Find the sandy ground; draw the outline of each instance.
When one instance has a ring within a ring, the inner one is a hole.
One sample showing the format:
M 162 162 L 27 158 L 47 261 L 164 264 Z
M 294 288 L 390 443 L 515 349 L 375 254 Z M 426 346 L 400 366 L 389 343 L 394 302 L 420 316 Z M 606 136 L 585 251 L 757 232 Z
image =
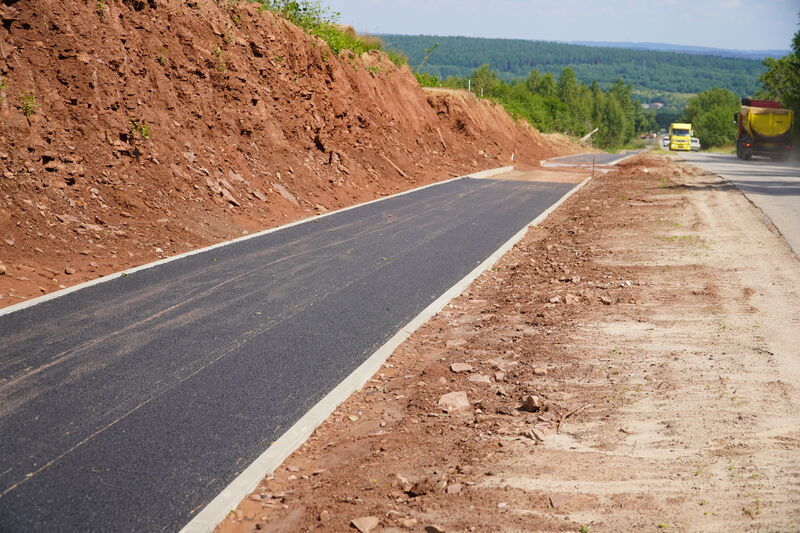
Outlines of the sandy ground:
M 590 531 L 800 531 L 800 419 L 798 407 L 800 323 L 800 263 L 742 195 L 711 174 L 652 155 L 624 164 L 619 172 L 596 177 L 440 313 L 402 345 L 369 384 L 339 408 L 283 466 L 260 485 L 218 529 L 222 531 L 355 531 L 354 519 L 362 531 Z M 468 404 L 445 411 L 439 402 L 443 394 L 465 392 Z

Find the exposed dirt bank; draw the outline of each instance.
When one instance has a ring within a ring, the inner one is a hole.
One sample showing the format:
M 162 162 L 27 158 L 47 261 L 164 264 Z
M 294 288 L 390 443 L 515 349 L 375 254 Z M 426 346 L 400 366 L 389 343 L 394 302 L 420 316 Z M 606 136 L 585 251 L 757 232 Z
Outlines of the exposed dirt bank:
M 169 0 L 82 2 L 62 0 L 19 0 L 0 4 L 0 244 L 0 307 L 66 286 L 250 232 L 476 170 L 513 164 L 534 165 L 541 159 L 577 149 L 565 138 L 547 138 L 531 128 L 517 123 L 499 107 L 465 94 L 428 94 L 420 88 L 407 68 L 397 68 L 381 53 L 334 56 L 325 43 L 250 3 Z
M 800 264 L 739 192 L 712 176 L 663 158 L 647 157 L 624 165 L 620 172 L 595 178 L 450 305 L 402 345 L 368 385 L 339 408 L 294 455 L 221 525 L 220 531 L 346 531 L 361 516 L 363 531 L 797 531 L 800 527 L 800 426 L 798 345 L 800 341 Z M 442 410 L 442 395 L 465 392 L 467 403 Z

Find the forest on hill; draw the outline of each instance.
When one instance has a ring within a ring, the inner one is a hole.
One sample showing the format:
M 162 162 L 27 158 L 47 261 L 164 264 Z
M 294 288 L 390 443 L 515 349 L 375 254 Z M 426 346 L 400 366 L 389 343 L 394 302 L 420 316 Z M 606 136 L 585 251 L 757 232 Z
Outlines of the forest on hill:
M 761 61 L 768 57 L 782 57 L 790 53 L 790 50 L 751 50 L 725 49 L 708 47 L 684 45 L 678 45 L 662 43 L 638 42 L 613 42 L 591 41 L 573 41 L 567 44 L 571 44 L 596 47 L 648 50 L 695 54 L 750 59 Z
M 722 87 L 740 96 L 750 96 L 759 89 L 759 76 L 766 70 L 760 61 L 747 59 L 671 52 L 597 47 L 539 41 L 461 37 L 380 35 L 386 46 L 407 55 L 411 66 L 444 79 L 451 76 L 465 77 L 485 63 L 490 65 L 500 78 L 510 82 L 526 78 L 532 70 L 557 76 L 568 66 L 583 83 L 597 82 L 604 89 L 610 88 L 618 78 L 635 88 L 674 93 L 698 93 L 714 87 Z M 427 50 L 439 43 L 437 47 L 423 64 Z

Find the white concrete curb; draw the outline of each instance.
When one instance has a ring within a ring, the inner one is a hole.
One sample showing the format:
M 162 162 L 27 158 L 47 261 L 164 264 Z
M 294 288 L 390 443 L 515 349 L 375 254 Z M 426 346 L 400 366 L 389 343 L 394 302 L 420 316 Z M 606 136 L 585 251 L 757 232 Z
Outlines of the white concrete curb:
M 437 313 L 449 302 L 460 294 L 481 274 L 490 268 L 506 253 L 525 236 L 530 226 L 539 224 L 572 195 L 586 185 L 592 178 L 586 178 L 507 241 L 488 258 L 423 310 L 314 406 L 235 479 L 182 529 L 180 533 L 209 533 L 250 493 L 256 488 L 261 480 L 282 464 L 285 459 L 308 439 L 316 428 L 344 401 L 354 392 L 360 389 L 380 368 L 397 347 L 401 344 L 415 331 Z
M 512 166 L 507 166 L 478 172 L 437 182 L 384 197 L 329 212 L 321 215 L 317 215 L 265 230 L 238 238 L 226 241 L 173 256 L 157 261 L 135 267 L 76 285 L 38 297 L 34 298 L 0 309 L 0 317 L 77 291 L 91 286 L 107 282 L 120 276 L 124 276 L 193 255 L 206 252 L 214 249 L 261 236 L 290 227 L 316 220 L 335 214 L 428 188 L 453 181 L 466 178 L 486 178 L 513 170 Z

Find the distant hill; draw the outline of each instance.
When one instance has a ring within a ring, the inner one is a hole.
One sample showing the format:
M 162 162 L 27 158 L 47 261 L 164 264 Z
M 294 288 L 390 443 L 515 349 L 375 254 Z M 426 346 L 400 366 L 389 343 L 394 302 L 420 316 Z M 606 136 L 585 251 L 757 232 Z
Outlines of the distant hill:
M 639 42 L 609 42 L 587 41 L 573 41 L 565 44 L 571 44 L 595 47 L 632 49 L 645 50 L 674 52 L 737 58 L 759 60 L 759 61 L 769 57 L 779 58 L 789 54 L 791 50 L 742 50 L 680 45 L 661 43 Z
M 509 81 L 527 77 L 532 69 L 557 75 L 568 65 L 573 69 L 580 80 L 586 83 L 596 81 L 606 89 L 618 78 L 640 89 L 673 93 L 697 93 L 713 87 L 726 88 L 741 96 L 752 95 L 759 87 L 758 77 L 765 70 L 759 60 L 706 54 L 636 49 L 627 49 L 611 46 L 602 47 L 539 41 L 441 36 L 380 35 L 388 47 L 406 54 L 412 67 L 420 65 L 427 49 L 439 42 L 422 70 L 442 77 L 453 76 L 465 77 L 485 62 L 503 78 Z

